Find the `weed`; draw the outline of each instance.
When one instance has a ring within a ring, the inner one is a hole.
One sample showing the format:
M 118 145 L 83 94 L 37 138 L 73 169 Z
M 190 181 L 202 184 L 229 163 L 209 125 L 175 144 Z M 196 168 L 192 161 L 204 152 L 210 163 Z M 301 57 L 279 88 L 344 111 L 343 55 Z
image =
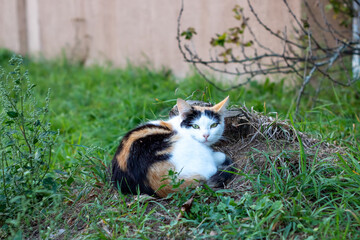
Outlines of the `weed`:
M 59 186 L 51 171 L 52 163 L 52 150 L 55 144 L 57 133 L 51 130 L 51 126 L 47 118 L 47 114 L 49 110 L 50 93 L 49 91 L 43 107 L 39 106 L 33 92 L 36 85 L 30 82 L 28 72 L 22 67 L 23 61 L 22 57 L 13 56 L 9 62 L 14 69 L 7 73 L 4 69 L 0 69 L 0 97 L 2 109 L 0 116 L 0 152 L 1 168 L 0 207 L 1 211 L 0 222 L 3 227 L 8 228 L 12 231 L 16 229 L 21 229 L 23 217 L 42 205 L 53 201 L 57 192 Z

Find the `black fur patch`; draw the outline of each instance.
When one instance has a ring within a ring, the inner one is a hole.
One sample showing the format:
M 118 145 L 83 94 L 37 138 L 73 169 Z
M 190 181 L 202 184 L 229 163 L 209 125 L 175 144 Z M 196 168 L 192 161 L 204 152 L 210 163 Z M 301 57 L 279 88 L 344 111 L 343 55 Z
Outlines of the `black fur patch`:
M 203 112 L 193 109 L 192 110 L 187 113 L 186 112 L 185 118 L 181 123 L 180 127 L 188 128 L 192 127 L 193 123 L 196 119 L 199 119 L 202 115 L 203 114 L 208 117 L 208 118 L 213 119 L 217 122 L 220 123 L 221 119 L 220 115 L 217 113 L 210 110 L 206 110 L 202 113 Z
M 150 124 L 146 124 L 134 129 L 125 135 L 120 144 L 112 161 L 112 177 L 111 179 L 115 187 L 119 188 L 122 193 L 130 193 L 135 194 L 139 191 L 150 195 L 154 195 L 154 189 L 148 186 L 147 179 L 147 173 L 150 166 L 154 163 L 160 161 L 165 161 L 169 159 L 171 155 L 167 154 L 157 155 L 157 152 L 164 150 L 171 146 L 170 138 L 176 133 L 166 127 Z M 123 143 L 128 140 L 133 133 L 137 131 L 141 131 L 147 128 L 155 128 L 169 130 L 169 132 L 167 133 L 154 134 L 145 136 L 134 141 L 131 145 L 127 162 L 127 167 L 126 171 L 122 171 L 117 162 L 117 155 L 120 154 L 123 148 Z
M 180 126 L 185 128 L 189 128 L 192 127 L 193 121 L 200 118 L 202 114 L 200 111 L 193 109 L 192 110 L 186 113 L 185 118 L 181 123 Z
M 205 116 L 206 116 L 211 119 L 213 119 L 217 122 L 220 123 L 221 119 L 220 115 L 219 114 L 209 110 L 205 110 Z
M 218 171 L 212 176 L 210 178 L 207 183 L 210 187 L 220 188 L 223 187 L 232 180 L 235 176 L 233 173 L 229 173 L 232 172 L 237 172 L 237 169 L 231 166 L 233 162 L 227 155 L 226 158 L 224 162 L 220 167 L 219 165 Z M 229 171 L 231 172 L 226 172 Z

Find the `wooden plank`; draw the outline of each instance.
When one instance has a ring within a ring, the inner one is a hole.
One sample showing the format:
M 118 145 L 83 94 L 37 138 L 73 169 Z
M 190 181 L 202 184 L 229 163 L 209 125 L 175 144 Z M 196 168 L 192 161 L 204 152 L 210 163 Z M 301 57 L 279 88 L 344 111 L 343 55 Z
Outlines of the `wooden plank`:
M 25 55 L 28 51 L 28 41 L 26 17 L 26 0 L 17 0 L 17 18 L 18 24 L 19 44 L 19 53 L 23 55 Z
M 17 52 L 19 51 L 19 40 L 17 18 L 17 2 L 15 1 L 4 0 L 0 0 L 0 48 L 7 48 Z
M 41 51 L 40 31 L 39 16 L 39 9 L 38 0 L 27 0 L 26 12 L 27 16 L 27 31 L 28 45 L 28 49 L 29 53 L 35 54 L 39 54 Z

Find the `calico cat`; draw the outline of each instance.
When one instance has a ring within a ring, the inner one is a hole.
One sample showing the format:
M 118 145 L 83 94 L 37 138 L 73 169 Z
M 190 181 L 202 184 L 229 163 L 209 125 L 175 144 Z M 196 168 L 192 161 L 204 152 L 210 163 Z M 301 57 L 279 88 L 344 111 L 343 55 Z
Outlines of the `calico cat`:
M 232 170 L 230 166 L 232 162 L 224 153 L 214 151 L 210 146 L 217 142 L 221 139 L 224 129 L 224 114 L 228 101 L 228 97 L 213 107 L 208 107 L 192 106 L 182 99 L 177 99 L 177 106 L 179 115 L 169 119 L 168 121 L 151 121 L 132 130 L 125 135 L 120 143 L 112 162 L 112 181 L 115 187 L 119 188 L 122 193 L 129 193 L 136 194 L 137 192 L 164 197 L 170 193 L 176 191 L 170 184 L 171 180 L 166 177 L 171 169 L 178 174 L 178 178 L 184 181 L 179 187 L 182 189 L 190 185 L 196 186 L 202 183 L 206 183 L 210 186 L 215 187 L 220 187 L 227 183 L 232 178 L 232 174 L 221 170 Z

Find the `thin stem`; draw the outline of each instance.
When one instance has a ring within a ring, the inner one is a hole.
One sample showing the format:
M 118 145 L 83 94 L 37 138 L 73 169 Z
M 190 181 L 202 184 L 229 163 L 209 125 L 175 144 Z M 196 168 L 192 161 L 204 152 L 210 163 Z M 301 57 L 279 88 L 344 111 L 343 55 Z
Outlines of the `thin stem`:
M 3 189 L 6 201 L 7 206 L 10 206 L 9 199 L 6 186 L 5 173 L 5 164 L 4 162 L 6 158 L 5 159 L 5 154 L 3 150 L 1 155 L 2 171 L 2 175 L 3 185 Z

